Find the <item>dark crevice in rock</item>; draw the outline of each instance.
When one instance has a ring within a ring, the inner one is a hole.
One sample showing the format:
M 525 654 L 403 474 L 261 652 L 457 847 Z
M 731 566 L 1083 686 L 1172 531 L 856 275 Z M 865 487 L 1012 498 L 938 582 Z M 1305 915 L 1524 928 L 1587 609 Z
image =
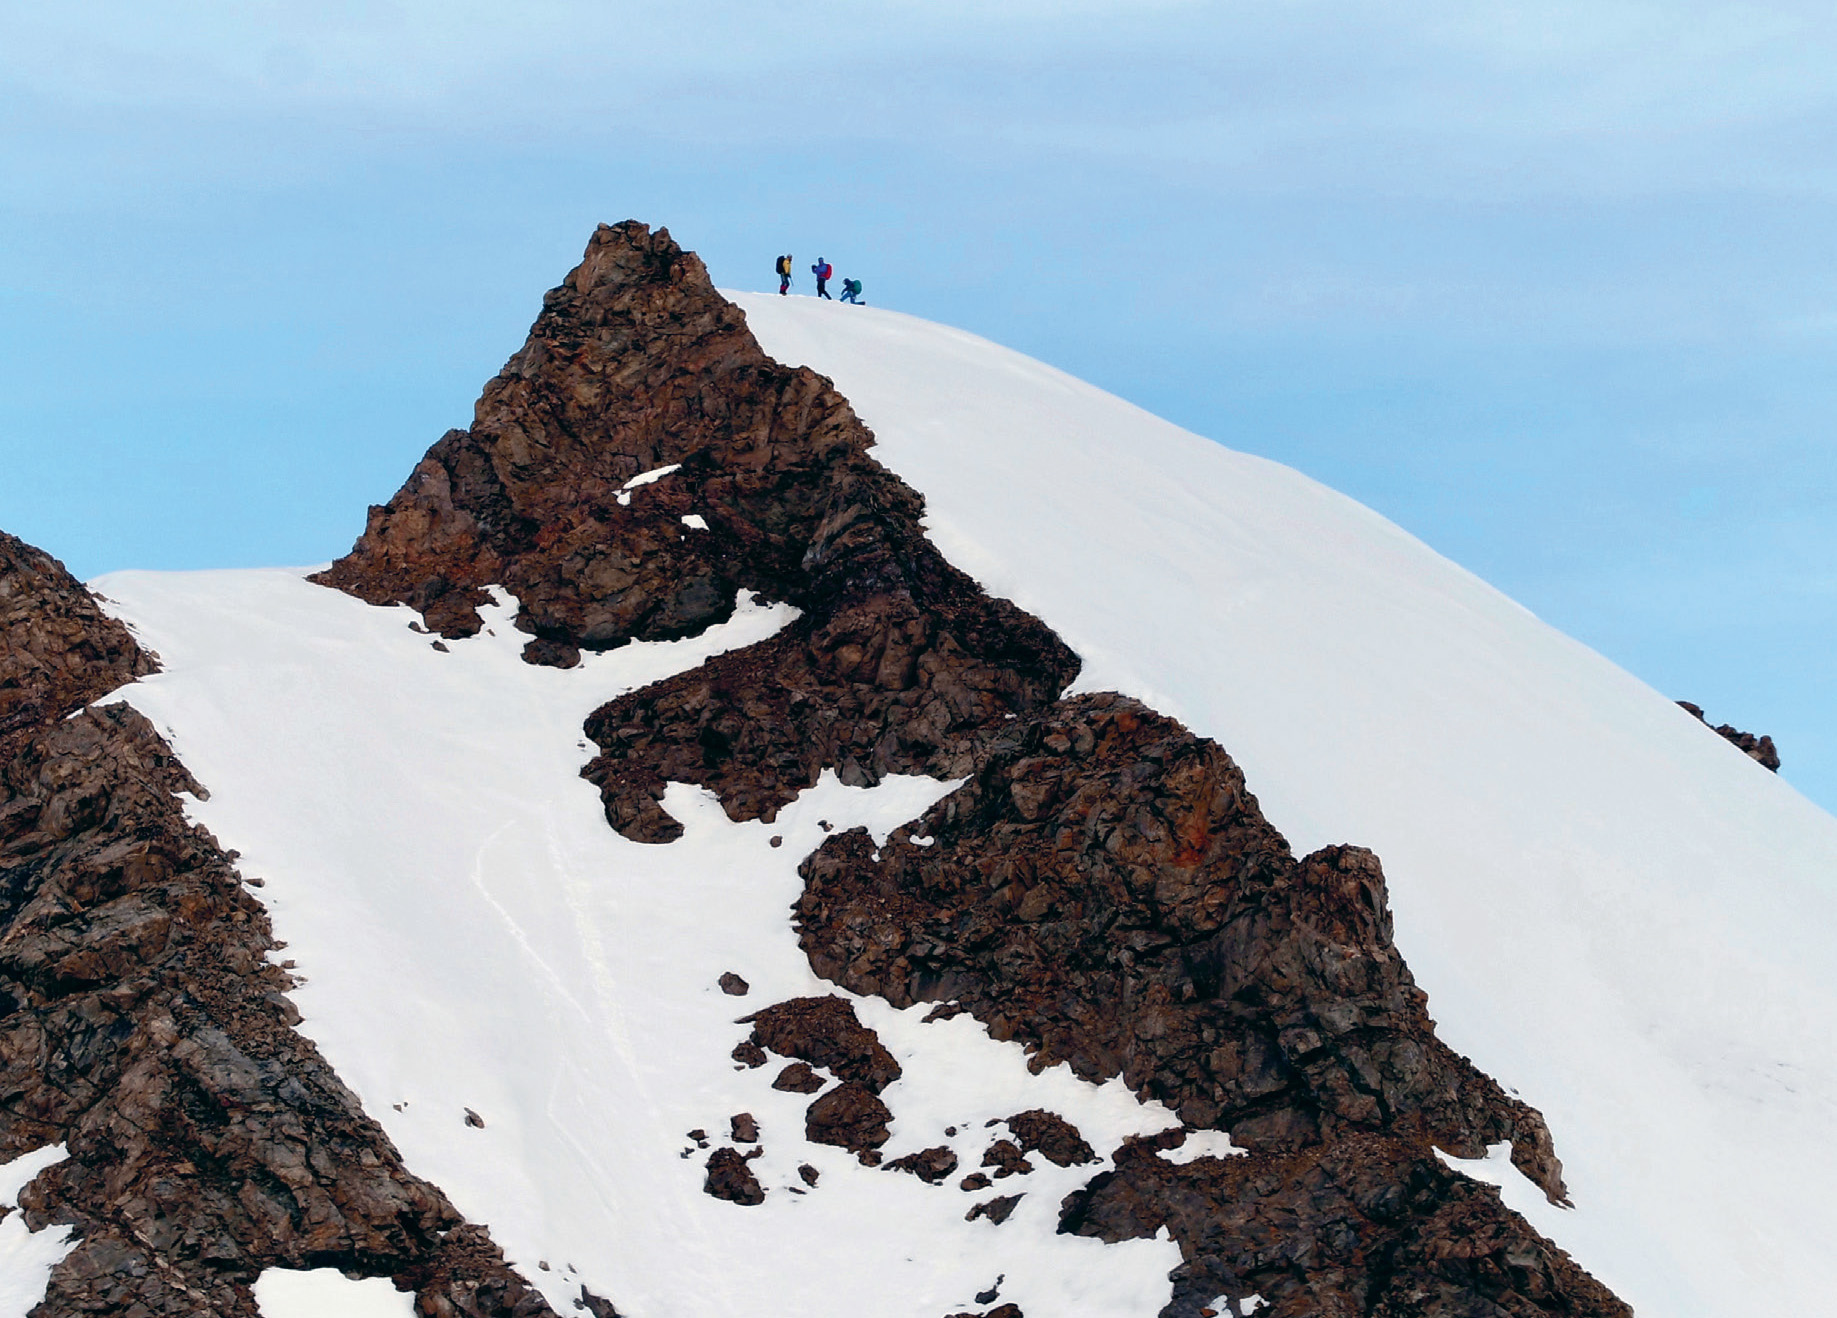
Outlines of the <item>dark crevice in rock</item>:
M 335 1267 L 415 1290 L 426 1318 L 549 1315 L 548 1305 L 507 1267 L 485 1231 L 466 1222 L 438 1190 L 408 1172 L 388 1138 L 294 1026 L 290 976 L 266 958 L 276 947 L 267 917 L 211 834 L 186 822 L 176 792 L 202 793 L 149 723 L 126 705 L 82 707 L 155 663 L 54 560 L 0 535 L 0 941 L 0 1153 L 9 1158 L 62 1141 L 70 1156 L 38 1176 L 20 1197 L 28 1225 L 70 1224 L 80 1242 L 55 1269 L 36 1315 L 256 1315 L 249 1286 L 265 1267 Z
M 1393 940 L 1382 870 L 1372 853 L 1347 845 L 1297 859 L 1261 813 L 1229 755 L 1172 720 L 1114 693 L 1062 699 L 1079 661 L 1051 630 L 948 565 L 922 533 L 923 499 L 871 458 L 872 437 L 825 378 L 768 360 L 693 256 L 641 225 L 599 229 L 582 263 L 549 298 L 525 348 L 485 391 L 472 429 L 445 437 L 324 581 L 376 602 L 407 601 L 447 636 L 475 631 L 481 587 L 499 582 L 517 593 L 533 661 L 562 662 L 575 650 L 688 634 L 723 619 L 739 588 L 796 605 L 802 615 L 774 637 L 607 704 L 586 722 L 600 753 L 587 768 L 614 828 L 638 842 L 669 842 L 682 830 L 658 805 L 667 781 L 708 787 L 734 820 L 768 820 L 827 769 L 861 787 L 898 772 L 967 781 L 879 849 L 863 830 L 832 835 L 804 862 L 799 937 L 817 973 L 855 992 L 970 1011 L 992 1032 L 1095 1082 L 1120 1075 L 1139 1096 L 1165 1101 L 1191 1126 L 1227 1129 L 1248 1157 L 1167 1164 L 1156 1146 L 1093 1181 L 1066 1228 L 1109 1239 L 1168 1226 L 1185 1256 L 1170 1313 L 1187 1313 L 1254 1276 L 1274 1315 L 1555 1313 L 1623 1316 L 1628 1311 L 1481 1187 L 1444 1168 L 1432 1149 L 1470 1157 L 1505 1139 L 1519 1168 L 1560 1201 L 1561 1170 L 1542 1119 L 1442 1043 Z M 885 1133 L 875 1083 L 853 1056 L 815 1064 L 858 1068 L 811 1106 L 809 1134 L 874 1157 Z M 767 1050 L 817 1059 L 815 1044 L 784 1052 L 758 1031 L 734 1057 L 755 1066 Z M 679 471 L 620 496 L 629 478 L 669 463 Z M 1248 1194 L 1254 1213 L 1207 1189 L 1214 1182 Z M 679 517 L 693 511 L 710 531 L 684 535 Z M 810 1038 L 843 1028 L 839 1016 L 816 1023 Z

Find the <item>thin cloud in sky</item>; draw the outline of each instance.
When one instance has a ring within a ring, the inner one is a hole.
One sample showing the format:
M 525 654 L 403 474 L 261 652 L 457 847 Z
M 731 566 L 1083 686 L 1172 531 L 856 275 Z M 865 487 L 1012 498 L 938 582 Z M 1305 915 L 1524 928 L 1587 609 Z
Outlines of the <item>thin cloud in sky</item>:
M 671 226 L 728 283 L 758 286 L 771 251 L 821 249 L 869 268 L 870 299 L 987 332 L 1232 444 L 1288 461 L 1364 499 L 1666 689 L 1779 732 L 1823 727 L 1825 800 L 1837 801 L 1837 716 L 1824 716 L 1837 619 L 1829 612 L 1837 329 L 1837 5 L 1716 0 L 887 0 L 883 3 L 398 0 L 65 0 L 0 12 L 1 435 L 19 478 L 1 518 L 96 566 L 294 559 L 337 552 L 351 510 L 380 495 L 522 334 L 535 290 L 567 267 L 593 221 L 634 215 Z M 1768 651 L 1814 657 L 1774 686 L 1756 685 L 1755 618 L 1776 630 Z
M 943 129 L 1001 139 L 1017 132 L 1103 150 L 1126 149 L 1186 160 L 1256 161 L 1275 149 L 1346 137 L 1621 143 L 1634 147 L 1829 114 L 1837 97 L 1829 71 L 1837 54 L 1837 12 L 1827 5 L 1763 6 L 1710 3 L 1375 4 L 1009 3 L 975 0 L 863 5 L 699 3 L 647 6 L 543 0 L 526 3 L 217 3 L 74 3 L 14 13 L 0 48 L 0 76 L 16 92 L 50 104 L 335 115 L 350 110 L 463 131 L 513 116 L 554 132 L 593 127 L 578 116 L 635 112 L 660 95 L 704 132 L 694 100 L 778 105 L 796 123 L 852 105 L 868 110 L 836 121 L 841 133 L 905 136 Z M 771 115 L 730 118 L 729 132 L 742 141 L 779 131 Z

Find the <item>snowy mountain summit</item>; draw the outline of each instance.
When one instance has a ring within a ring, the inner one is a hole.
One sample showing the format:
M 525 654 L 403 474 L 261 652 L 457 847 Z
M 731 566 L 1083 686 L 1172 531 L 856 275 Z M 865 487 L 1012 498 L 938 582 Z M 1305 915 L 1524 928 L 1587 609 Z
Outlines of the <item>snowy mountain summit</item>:
M 666 231 L 604 225 L 462 430 L 441 438 L 341 560 L 321 572 L 114 573 L 88 593 L 42 553 L 0 541 L 0 1044 L 14 1213 L 0 1221 L 0 1310 L 24 1314 L 885 1315 L 889 1318 L 1596 1315 L 1816 1311 L 1827 1289 L 1837 984 L 1829 956 L 1837 825 L 1711 730 L 1367 511 L 1281 467 L 1220 448 L 972 335 L 876 310 L 719 291 Z

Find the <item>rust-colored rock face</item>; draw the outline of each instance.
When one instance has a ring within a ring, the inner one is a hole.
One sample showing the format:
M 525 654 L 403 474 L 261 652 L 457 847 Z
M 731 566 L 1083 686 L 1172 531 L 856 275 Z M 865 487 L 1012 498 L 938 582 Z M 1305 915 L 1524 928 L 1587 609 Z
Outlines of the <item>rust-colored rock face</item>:
M 900 1005 L 950 998 L 1034 1051 L 1036 1066 L 1066 1062 L 1092 1082 L 1120 1074 L 1139 1095 L 1168 1103 L 1192 1127 L 1228 1129 L 1241 1147 L 1289 1151 L 1358 1132 L 1406 1132 L 1461 1156 L 1482 1156 L 1488 1144 L 1511 1140 L 1519 1167 L 1560 1200 L 1562 1180 L 1542 1119 L 1441 1044 L 1395 944 L 1378 859 L 1362 848 L 1332 847 L 1298 861 L 1261 815 L 1236 765 L 1215 745 L 1124 697 L 1087 694 L 1010 727 L 989 747 L 976 777 L 878 850 L 862 830 L 830 837 L 802 866 L 806 889 L 797 909 L 803 944 L 818 974 Z
M 1516 1165 L 1560 1201 L 1562 1173 L 1542 1118 L 1442 1044 L 1394 940 L 1379 860 L 1356 846 L 1294 858 L 1223 749 L 1136 702 L 1110 693 L 1063 699 L 1079 661 L 1049 629 L 946 564 L 921 531 L 922 497 L 872 460 L 872 437 L 826 379 L 767 360 L 694 257 L 638 224 L 599 229 L 578 269 L 547 299 L 527 345 L 483 394 L 472 429 L 444 437 L 325 581 L 372 601 L 407 601 L 449 636 L 475 630 L 479 587 L 499 582 L 518 594 L 532 662 L 569 664 L 581 649 L 685 634 L 725 618 L 743 587 L 802 610 L 779 635 L 607 704 L 586 722 L 600 753 L 588 767 L 612 826 L 636 841 L 669 842 L 681 829 L 658 805 L 669 780 L 707 786 L 733 819 L 768 819 L 829 767 L 855 786 L 904 772 L 966 781 L 878 852 L 863 831 L 832 836 L 803 863 L 797 928 L 814 969 L 852 991 L 972 1013 L 995 1033 L 1094 1081 L 1117 1075 L 1197 1128 L 1226 1128 L 1246 1154 L 1176 1163 L 1159 1156 L 1186 1134 L 1133 1144 L 1064 1207 L 1063 1230 L 1116 1240 L 1169 1228 L 1185 1255 L 1167 1314 L 1186 1318 L 1217 1297 L 1263 1296 L 1273 1317 L 1568 1314 L 1619 1318 L 1628 1310 L 1481 1186 L 1447 1169 L 1433 1149 L 1468 1157 L 1510 1140 Z M 815 1093 L 805 1138 L 850 1147 L 872 1165 L 887 1134 L 886 1067 L 842 999 L 800 999 L 758 1012 L 733 1055 L 744 1067 L 794 1057 L 774 1087 Z M 1094 1153 L 1056 1116 L 1019 1113 L 962 1188 L 1025 1184 L 1033 1153 L 1072 1166 Z M 886 1165 L 942 1185 L 953 1160 L 942 1146 Z M 737 1154 L 723 1158 L 710 1192 L 750 1198 Z M 970 1208 L 998 1230 L 1018 1196 L 1009 1193 Z M 633 488 L 631 478 L 674 463 L 676 472 Z
M 729 615 L 737 586 L 783 598 L 832 494 L 830 476 L 871 442 L 843 398 L 811 370 L 782 368 L 765 357 L 747 331 L 742 313 L 715 293 L 699 258 L 638 224 L 599 228 L 580 265 L 547 298 L 527 344 L 485 388 L 471 429 L 451 432 L 432 448 L 391 503 L 373 510 L 358 546 L 319 579 L 373 602 L 409 602 L 447 637 L 474 633 L 481 586 L 502 583 L 523 602 L 518 625 L 545 643 L 531 656 L 566 665 L 577 650 L 692 634 Z M 626 490 L 632 477 L 682 463 L 672 477 Z M 708 529 L 686 529 L 680 518 L 700 513 Z
M 156 668 L 156 657 L 142 651 L 121 623 L 103 614 L 92 597 L 55 558 L 0 531 L 0 746 L 9 734 L 60 717 Z
M 0 1157 L 64 1142 L 70 1157 L 41 1174 L 20 1198 L 29 1225 L 73 1224 L 82 1240 L 54 1273 L 37 1315 L 255 1316 L 249 1285 L 265 1266 L 348 1268 L 416 1291 L 425 1316 L 548 1315 L 550 1308 L 509 1269 L 485 1232 L 466 1223 L 439 1191 L 410 1173 L 380 1128 L 294 1026 L 290 976 L 265 958 L 276 947 L 266 915 L 211 834 L 186 822 L 176 792 L 202 793 L 146 720 L 123 704 L 82 710 L 83 703 L 150 669 L 151 660 L 49 557 L 0 536 L 0 621 L 11 723 L 0 743 L 0 928 Z
M 1148 1237 L 1164 1226 L 1181 1242 L 1186 1261 L 1174 1275 L 1174 1298 L 1163 1313 L 1195 1318 L 1211 1299 L 1260 1294 L 1277 1318 L 1496 1318 L 1553 1315 L 1630 1315 L 1630 1309 L 1500 1203 L 1497 1191 L 1451 1171 L 1411 1141 L 1364 1134 L 1309 1146 L 1287 1155 L 1253 1154 L 1172 1164 L 1158 1155 L 1185 1137 L 1177 1130 L 1168 1136 L 1127 1142 L 1114 1156 L 1115 1170 L 1101 1174 L 1063 1204 L 1060 1230 L 1110 1241 Z

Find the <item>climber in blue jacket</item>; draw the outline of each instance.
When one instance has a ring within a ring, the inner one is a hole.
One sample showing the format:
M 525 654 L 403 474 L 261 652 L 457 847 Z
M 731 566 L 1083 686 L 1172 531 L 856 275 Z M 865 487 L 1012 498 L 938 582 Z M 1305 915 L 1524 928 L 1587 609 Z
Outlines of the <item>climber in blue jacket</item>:
M 827 291 L 826 285 L 833 272 L 833 267 L 820 256 L 810 269 L 816 278 L 818 296 L 827 300 L 830 296 Z

